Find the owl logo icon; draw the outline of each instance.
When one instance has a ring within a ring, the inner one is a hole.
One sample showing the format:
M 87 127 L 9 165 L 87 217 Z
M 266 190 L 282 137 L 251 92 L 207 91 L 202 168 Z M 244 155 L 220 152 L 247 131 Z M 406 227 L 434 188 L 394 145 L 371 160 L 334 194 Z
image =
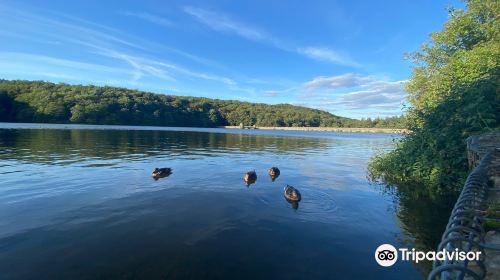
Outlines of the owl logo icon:
M 397 254 L 397 250 L 395 247 L 390 244 L 383 244 L 378 247 L 375 251 L 375 259 L 379 265 L 380 265 L 384 267 L 389 267 L 393 265 L 397 260 L 398 255 Z

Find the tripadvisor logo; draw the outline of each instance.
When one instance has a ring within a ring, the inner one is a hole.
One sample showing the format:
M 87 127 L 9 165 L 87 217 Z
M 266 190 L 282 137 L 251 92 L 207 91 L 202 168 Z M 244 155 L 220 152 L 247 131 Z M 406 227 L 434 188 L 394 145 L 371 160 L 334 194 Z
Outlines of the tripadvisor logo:
M 465 261 L 478 261 L 481 257 L 481 251 L 472 251 L 466 252 L 456 249 L 452 251 L 448 251 L 444 249 L 440 251 L 430 251 L 426 252 L 413 249 L 401 248 L 398 250 L 391 244 L 381 244 L 375 251 L 375 259 L 380 266 L 389 267 L 395 264 L 398 259 L 398 251 L 401 258 L 401 261 L 412 261 L 417 263 L 424 260 L 433 261 L 437 260 L 442 261 L 446 260 Z
M 389 244 L 382 244 L 376 249 L 375 254 L 375 259 L 379 265 L 386 267 L 392 266 L 397 260 L 398 259 L 398 255 L 397 251 L 395 247 Z

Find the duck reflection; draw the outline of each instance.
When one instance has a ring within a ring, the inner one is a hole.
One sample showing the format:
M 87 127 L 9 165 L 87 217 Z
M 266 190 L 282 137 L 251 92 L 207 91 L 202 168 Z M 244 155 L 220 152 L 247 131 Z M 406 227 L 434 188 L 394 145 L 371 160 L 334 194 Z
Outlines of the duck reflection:
M 297 210 L 299 207 L 299 202 L 297 201 L 293 201 L 286 198 L 285 199 L 289 204 L 290 202 L 291 207 L 295 210 Z
M 271 167 L 268 171 L 268 173 L 272 180 L 274 182 L 276 178 L 278 178 L 280 174 L 280 170 L 276 167 Z

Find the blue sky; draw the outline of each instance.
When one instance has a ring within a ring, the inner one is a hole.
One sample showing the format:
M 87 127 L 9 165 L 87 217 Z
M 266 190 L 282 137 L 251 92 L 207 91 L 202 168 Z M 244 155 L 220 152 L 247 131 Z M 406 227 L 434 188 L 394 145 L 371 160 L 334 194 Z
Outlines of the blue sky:
M 431 32 L 440 30 L 447 19 L 446 6 L 463 7 L 461 2 L 436 0 L 408 1 L 403 0 L 389 1 L 167 1 L 0 1 L 0 78 L 39 80 L 77 84 L 111 85 L 168 94 L 198 96 L 275 104 L 287 103 L 326 110 L 338 115 L 356 118 L 399 115 L 405 99 L 404 84 L 411 74 L 410 62 L 404 60 L 404 54 L 418 49 Z

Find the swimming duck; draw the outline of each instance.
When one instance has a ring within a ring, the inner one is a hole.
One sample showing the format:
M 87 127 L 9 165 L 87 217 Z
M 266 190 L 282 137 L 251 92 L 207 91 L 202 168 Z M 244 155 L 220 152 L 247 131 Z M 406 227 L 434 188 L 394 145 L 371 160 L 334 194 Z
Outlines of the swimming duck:
M 243 178 L 247 186 L 251 184 L 255 183 L 256 179 L 257 181 L 257 176 L 255 170 L 251 171 L 249 171 L 245 174 Z
M 152 173 L 153 178 L 156 179 L 157 179 L 169 176 L 172 172 L 172 169 L 170 168 L 155 168 L 153 172 Z
M 274 181 L 278 176 L 279 178 L 280 172 L 280 170 L 276 167 L 271 167 L 268 171 L 268 173 L 274 183 Z
M 288 202 L 299 202 L 301 199 L 301 195 L 299 191 L 292 186 L 288 185 L 284 188 L 284 195 Z

